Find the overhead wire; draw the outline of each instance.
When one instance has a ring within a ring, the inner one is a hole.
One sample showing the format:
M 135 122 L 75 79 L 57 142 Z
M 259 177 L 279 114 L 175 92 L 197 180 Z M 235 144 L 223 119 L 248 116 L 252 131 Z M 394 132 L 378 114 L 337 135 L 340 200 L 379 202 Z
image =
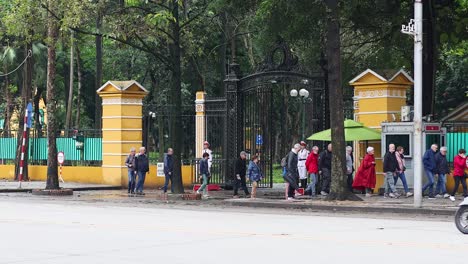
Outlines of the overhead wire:
M 27 60 L 28 58 L 32 57 L 32 51 L 30 50 L 28 50 L 28 53 L 24 60 L 13 70 L 9 72 L 5 73 L 0 73 L 0 77 L 4 77 L 9 75 L 17 71 L 20 67 L 24 65 L 24 64 Z

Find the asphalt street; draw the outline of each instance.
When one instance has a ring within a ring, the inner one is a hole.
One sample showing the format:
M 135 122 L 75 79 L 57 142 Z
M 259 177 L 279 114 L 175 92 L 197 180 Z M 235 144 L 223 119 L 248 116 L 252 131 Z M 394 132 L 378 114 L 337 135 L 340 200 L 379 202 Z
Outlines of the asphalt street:
M 0 200 L 0 263 L 159 263 L 360 263 L 465 263 L 468 250 L 468 238 L 457 231 L 452 220 L 426 220 L 422 217 L 404 220 L 393 217 L 356 217 L 335 215 L 331 216 L 291 213 L 285 211 L 265 213 L 252 211 L 210 210 L 193 210 L 112 206 L 93 204 L 42 203 L 23 201 Z

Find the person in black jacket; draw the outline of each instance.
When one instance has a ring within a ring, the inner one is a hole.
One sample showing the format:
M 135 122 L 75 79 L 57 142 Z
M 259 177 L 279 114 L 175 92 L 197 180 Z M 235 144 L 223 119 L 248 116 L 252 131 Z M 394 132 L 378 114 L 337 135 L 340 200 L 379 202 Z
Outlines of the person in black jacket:
M 446 156 L 447 152 L 447 148 L 445 147 L 441 147 L 439 152 L 435 155 L 436 169 L 436 174 L 438 174 L 436 190 L 436 198 L 447 198 L 451 196 L 447 193 L 446 186 L 446 175 L 450 172 L 447 159 Z
M 395 149 L 395 145 L 390 143 L 389 147 L 389 151 L 385 154 L 383 162 L 383 168 L 385 177 L 384 181 L 385 189 L 384 197 L 397 198 L 400 196 L 397 192 L 394 183 L 394 177 L 399 170 L 399 165 L 396 156 Z M 391 192 L 389 194 L 389 188 Z
M 171 191 L 173 194 L 173 183 L 172 179 L 174 167 L 173 154 L 173 149 L 171 148 L 169 148 L 164 158 L 164 165 L 165 183 L 163 188 L 163 192 L 166 193 L 168 188 L 169 182 L 171 182 Z
M 288 200 L 293 200 L 296 194 L 296 196 L 300 196 L 301 195 L 298 191 L 299 188 L 297 183 L 299 178 L 298 169 L 298 153 L 300 149 L 300 144 L 295 144 L 294 147 L 289 153 L 287 157 L 286 175 L 284 176 L 285 182 L 289 183 L 288 190 Z
M 138 177 L 135 193 L 136 192 L 137 195 L 145 195 L 144 191 L 143 193 L 143 188 L 145 180 L 146 175 L 149 171 L 149 161 L 147 155 L 144 153 L 146 152 L 145 147 L 141 147 L 139 151 L 139 154 L 135 157 L 134 162 L 134 168 L 137 173 Z
M 247 164 L 246 160 L 247 154 L 245 151 L 241 151 L 239 159 L 236 161 L 235 172 L 236 176 L 234 190 L 234 198 L 239 198 L 238 194 L 238 190 L 240 186 L 244 191 L 245 195 L 248 196 L 249 194 L 248 187 L 247 189 L 246 182 L 246 168 Z
M 321 195 L 327 196 L 330 191 L 331 177 L 332 152 L 332 144 L 328 144 L 327 149 L 328 150 L 323 151 L 320 156 L 319 159 L 319 174 L 321 174 L 322 178 L 322 184 Z

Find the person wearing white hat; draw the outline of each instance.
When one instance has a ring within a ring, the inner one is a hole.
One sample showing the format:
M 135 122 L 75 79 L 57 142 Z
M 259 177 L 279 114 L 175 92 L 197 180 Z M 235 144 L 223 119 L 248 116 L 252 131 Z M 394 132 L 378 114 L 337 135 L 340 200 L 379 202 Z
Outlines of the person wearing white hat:
M 300 187 L 306 189 L 307 187 L 307 175 L 308 177 L 306 166 L 306 162 L 308 155 L 309 157 L 309 152 L 306 147 L 307 145 L 304 141 L 300 141 L 300 149 L 298 153 L 298 166 L 297 164 L 300 183 Z
M 203 153 L 207 153 L 209 154 L 208 163 L 208 168 L 209 172 L 211 169 L 213 157 L 212 159 L 212 150 L 210 149 L 210 145 L 208 141 L 205 141 L 203 145 Z

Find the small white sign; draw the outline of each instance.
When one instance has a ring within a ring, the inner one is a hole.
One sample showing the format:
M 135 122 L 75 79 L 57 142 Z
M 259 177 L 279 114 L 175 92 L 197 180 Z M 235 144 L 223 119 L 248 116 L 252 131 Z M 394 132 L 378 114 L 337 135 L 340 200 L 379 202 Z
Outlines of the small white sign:
M 165 177 L 164 170 L 164 163 L 157 163 L 157 177 Z
M 65 157 L 64 152 L 60 151 L 62 152 L 58 152 L 57 156 L 57 160 L 60 165 L 62 165 L 64 163 L 65 159 Z

